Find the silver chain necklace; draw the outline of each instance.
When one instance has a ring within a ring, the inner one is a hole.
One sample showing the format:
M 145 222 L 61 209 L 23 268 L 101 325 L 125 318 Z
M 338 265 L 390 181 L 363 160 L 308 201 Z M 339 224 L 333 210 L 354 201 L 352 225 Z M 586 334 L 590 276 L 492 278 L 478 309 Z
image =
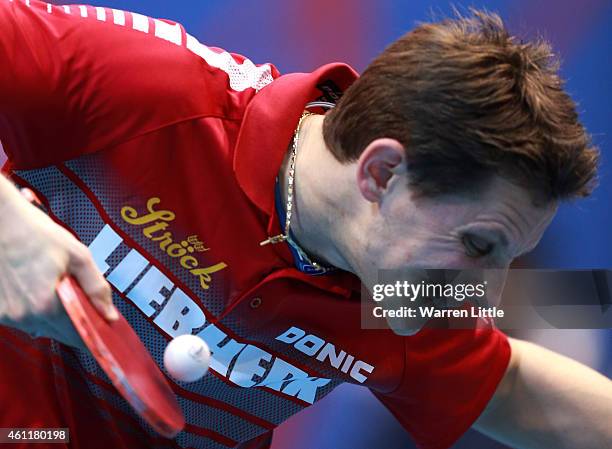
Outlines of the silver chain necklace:
M 291 238 L 290 229 L 294 206 L 295 169 L 297 152 L 301 127 L 305 118 L 315 114 L 308 112 L 304 112 L 299 120 L 293 137 L 291 153 L 289 163 L 286 210 L 285 229 L 285 233 L 270 237 L 259 244 L 262 246 L 269 244 L 274 244 L 285 241 L 298 253 L 302 266 L 309 266 L 319 274 L 323 274 L 336 268 L 323 265 L 312 260 L 306 252 Z
M 288 178 L 285 225 L 285 233 L 270 237 L 264 241 L 260 242 L 260 246 L 264 246 L 268 244 L 274 244 L 289 240 L 290 238 L 290 228 L 292 215 L 293 203 L 295 168 L 296 159 L 299 140 L 300 129 L 305 118 L 315 114 L 308 112 L 304 112 L 301 116 L 299 120 L 293 136 L 291 153 L 289 163 Z M 316 262 L 312 264 L 316 266 Z

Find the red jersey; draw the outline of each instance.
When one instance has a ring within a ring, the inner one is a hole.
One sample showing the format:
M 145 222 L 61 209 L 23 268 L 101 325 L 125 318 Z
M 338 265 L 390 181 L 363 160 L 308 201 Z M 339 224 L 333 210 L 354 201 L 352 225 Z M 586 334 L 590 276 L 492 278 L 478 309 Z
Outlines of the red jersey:
M 448 448 L 477 418 L 493 394 L 507 366 L 510 351 L 506 337 L 495 329 L 454 330 L 426 329 L 411 337 L 401 337 L 388 330 L 361 330 L 359 281 L 349 273 L 337 272 L 312 277 L 296 269 L 286 243 L 260 246 L 262 239 L 281 233 L 274 202 L 275 177 L 305 104 L 317 99 L 334 103 L 358 76 L 347 64 L 329 64 L 309 73 L 281 75 L 272 64 L 256 65 L 244 57 L 201 44 L 176 23 L 102 7 L 53 5 L 36 1 L 0 0 L 0 135 L 9 159 L 8 169 L 18 184 L 30 187 L 41 196 L 50 215 L 90 247 L 97 264 L 113 288 L 114 302 L 133 327 L 160 366 L 167 341 L 186 332 L 201 336 L 212 349 L 211 372 L 200 381 L 189 384 L 170 381 L 186 417 L 187 427 L 173 440 L 158 438 L 131 410 L 88 354 L 45 339 L 32 340 L 19 332 L 0 327 L 0 401 L 3 405 L 0 427 L 70 427 L 73 448 L 189 447 L 223 449 L 233 447 L 267 447 L 273 427 L 326 395 L 344 381 L 368 387 L 408 430 L 422 449 Z

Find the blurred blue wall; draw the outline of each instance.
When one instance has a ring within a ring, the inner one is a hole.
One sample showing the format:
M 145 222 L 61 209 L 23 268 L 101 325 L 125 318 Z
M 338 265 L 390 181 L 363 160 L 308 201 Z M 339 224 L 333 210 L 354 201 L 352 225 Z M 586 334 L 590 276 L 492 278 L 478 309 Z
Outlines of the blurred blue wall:
M 135 11 L 156 17 L 178 21 L 203 42 L 245 55 L 257 63 L 272 62 L 283 72 L 308 71 L 323 63 L 340 60 L 362 70 L 374 55 L 416 23 L 451 11 L 448 1 L 398 0 L 323 0 L 295 1 L 281 0 L 169 1 L 149 0 L 102 0 L 90 3 Z M 470 4 L 499 12 L 504 18 L 512 32 L 527 36 L 542 35 L 551 41 L 563 60 L 563 74 L 567 81 L 567 88 L 579 105 L 581 118 L 602 150 L 601 185 L 591 199 L 563 206 L 533 257 L 542 265 L 557 267 L 612 267 L 612 162 L 610 157 L 612 121 L 612 32 L 608 26 L 612 21 L 612 0 L 481 0 Z M 293 419 L 278 431 L 273 449 L 321 449 L 410 448 L 407 437 L 386 411 L 367 393 L 346 385 L 319 404 Z M 501 447 L 481 437 L 467 435 L 457 447 L 466 448 L 496 448 Z

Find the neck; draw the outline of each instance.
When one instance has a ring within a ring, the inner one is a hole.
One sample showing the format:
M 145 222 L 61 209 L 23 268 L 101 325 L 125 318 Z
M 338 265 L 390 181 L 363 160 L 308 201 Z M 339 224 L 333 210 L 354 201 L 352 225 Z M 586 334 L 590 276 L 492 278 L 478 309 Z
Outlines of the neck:
M 342 241 L 339 237 L 346 205 L 341 200 L 346 191 L 340 184 L 344 184 L 338 176 L 338 169 L 341 165 L 327 148 L 324 142 L 322 130 L 324 115 L 313 115 L 305 118 L 300 129 L 295 166 L 293 204 L 293 213 L 290 227 L 295 240 L 308 254 L 312 259 L 326 265 L 331 265 L 344 270 L 352 271 L 344 256 Z M 283 204 L 287 204 L 288 168 L 291 153 L 290 149 L 285 157 L 280 171 L 281 189 Z

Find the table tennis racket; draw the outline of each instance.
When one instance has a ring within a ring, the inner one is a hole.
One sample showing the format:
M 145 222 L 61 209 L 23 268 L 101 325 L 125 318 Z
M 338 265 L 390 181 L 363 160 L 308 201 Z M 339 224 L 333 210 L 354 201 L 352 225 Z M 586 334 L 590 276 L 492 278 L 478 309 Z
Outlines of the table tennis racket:
M 143 419 L 147 421 L 157 432 L 168 438 L 172 438 L 183 429 L 185 422 L 180 407 L 174 394 L 162 373 L 135 332 L 120 313 L 117 320 L 109 322 L 103 318 L 72 276 L 64 276 L 59 282 L 56 288 L 59 297 L 67 313 L 88 349 L 120 393 Z
M 159 433 L 168 438 L 172 438 L 184 428 L 185 421 L 175 396 L 162 373 L 135 332 L 120 313 L 117 320 L 110 322 L 106 321 L 93 306 L 90 300 L 72 276 L 64 276 L 57 284 L 56 291 L 67 313 L 85 344 L 120 394 L 128 401 L 138 414 Z M 47 213 L 38 196 L 30 188 L 20 188 L 21 194 L 32 204 Z

